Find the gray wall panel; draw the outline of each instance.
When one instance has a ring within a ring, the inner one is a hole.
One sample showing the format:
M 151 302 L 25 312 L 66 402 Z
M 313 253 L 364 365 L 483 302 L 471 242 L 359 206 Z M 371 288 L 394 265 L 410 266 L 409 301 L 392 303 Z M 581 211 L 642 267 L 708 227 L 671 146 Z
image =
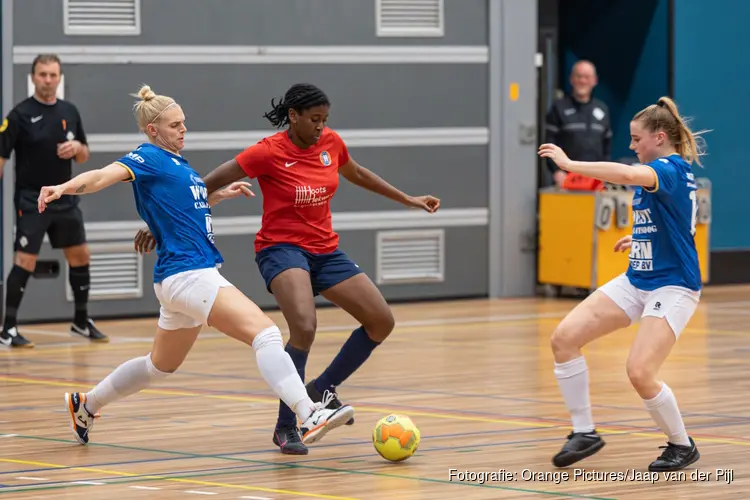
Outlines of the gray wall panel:
M 129 45 L 174 44 L 196 45 L 209 44 L 252 45 L 354 45 L 383 44 L 416 45 L 428 44 L 471 45 L 485 45 L 487 41 L 487 0 L 445 0 L 445 37 L 377 38 L 376 32 L 374 0 L 142 0 L 142 27 L 140 36 L 65 36 L 63 30 L 62 0 L 16 0 L 14 18 L 16 45 L 108 44 Z
M 446 228 L 445 247 L 445 279 L 444 283 L 405 285 L 386 285 L 379 287 L 386 299 L 432 298 L 474 296 L 487 294 L 488 288 L 487 261 L 487 252 L 488 244 L 486 227 Z M 340 248 L 349 256 L 375 281 L 376 233 L 365 231 L 348 231 L 340 233 Z
M 414 195 L 433 194 L 441 199 L 441 208 L 486 207 L 488 203 L 486 181 L 488 173 L 487 160 L 487 148 L 483 146 L 459 146 L 433 147 L 377 148 L 353 148 L 350 152 L 357 162 L 371 170 L 407 194 Z M 379 210 L 402 209 L 401 205 L 352 184 L 342 178 L 338 192 L 332 202 L 332 208 L 336 211 Z
M 488 122 L 488 109 L 485 97 L 488 89 L 486 65 L 457 65 L 435 64 L 407 65 L 280 65 L 270 66 L 215 65 L 200 67 L 193 65 L 128 65 L 96 66 L 71 64 L 63 66 L 66 76 L 66 97 L 79 107 L 87 133 L 124 133 L 138 131 L 131 109 L 135 101 L 131 96 L 146 82 L 158 93 L 170 95 L 181 103 L 188 119 L 188 128 L 201 131 L 248 130 L 274 130 L 262 114 L 270 110 L 272 97 L 277 100 L 295 82 L 308 81 L 320 86 L 328 95 L 332 102 L 329 124 L 336 128 L 436 127 L 486 126 Z M 15 65 L 14 95 L 17 102 L 26 97 L 28 67 L 24 65 Z
M 426 298 L 482 296 L 487 293 L 488 279 L 486 270 L 487 250 L 487 230 L 483 227 L 451 228 L 446 230 L 446 278 L 444 283 L 412 285 L 382 285 L 381 290 L 386 299 L 393 300 L 412 298 L 416 296 Z M 254 262 L 253 235 L 219 237 L 218 243 L 226 261 L 221 270 L 222 274 L 262 307 L 276 307 L 273 297 L 265 290 L 265 286 Z M 35 321 L 70 321 L 73 313 L 73 304 L 65 300 L 65 279 L 62 273 L 57 279 L 30 279 L 18 317 L 20 322 Z M 144 297 L 139 300 L 120 300 L 92 301 L 89 306 L 91 317 L 129 315 L 157 315 L 159 307 L 152 288 L 152 273 L 155 255 L 147 255 L 144 259 Z M 375 231 L 346 231 L 341 233 L 341 248 L 375 281 Z M 39 259 L 58 259 L 64 268 L 64 258 L 62 252 L 53 250 L 45 243 Z M 322 298 L 317 303 L 327 303 Z
M 502 0 L 502 56 L 503 78 L 502 87 L 506 89 L 515 83 L 519 85 L 519 97 L 517 101 L 506 100 L 502 108 L 503 136 L 501 149 L 502 161 L 502 252 L 502 273 L 501 284 L 503 296 L 529 296 L 534 294 L 536 282 L 536 213 L 537 187 L 536 168 L 538 143 L 535 139 L 537 108 L 537 70 L 532 62 L 536 51 L 537 37 L 536 29 L 537 17 L 537 3 L 514 0 Z M 520 132 L 524 126 L 532 131 L 532 140 L 524 141 Z
M 449 147 L 353 148 L 350 153 L 357 161 L 406 193 L 413 195 L 432 194 L 440 198 L 442 208 L 462 208 L 487 207 L 488 193 L 486 185 L 487 171 L 487 152 L 484 146 L 451 146 Z M 128 183 L 108 188 L 105 192 L 82 196 L 81 206 L 87 221 L 130 220 L 138 219 L 133 200 L 132 189 Z M 403 206 L 383 197 L 367 191 L 341 178 L 339 189 L 332 202 L 332 210 L 337 211 L 358 211 L 403 210 Z M 237 199 L 218 205 L 213 211 L 216 216 L 261 215 L 262 193 L 253 179 L 255 196 L 253 200 Z M 194 151 L 185 154 L 192 167 L 203 175 L 233 156 L 233 151 Z M 74 169 L 76 174 L 89 169 L 99 168 L 117 159 L 120 155 L 105 153 L 94 153 L 88 163 Z

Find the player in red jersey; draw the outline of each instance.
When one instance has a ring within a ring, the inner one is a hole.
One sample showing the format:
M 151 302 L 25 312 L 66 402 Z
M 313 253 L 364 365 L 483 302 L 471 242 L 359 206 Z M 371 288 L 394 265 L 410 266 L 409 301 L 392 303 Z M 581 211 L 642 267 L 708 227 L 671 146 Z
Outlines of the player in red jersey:
M 287 129 L 263 139 L 220 166 L 203 178 L 209 193 L 245 177 L 257 178 L 263 197 L 262 225 L 255 242 L 256 262 L 269 290 L 274 296 L 289 326 L 290 338 L 286 348 L 303 380 L 308 354 L 314 340 L 317 323 L 314 296 L 321 295 L 354 317 L 362 325 L 355 329 L 331 363 L 318 377 L 306 384 L 311 400 L 318 402 L 326 389 L 332 393 L 368 359 L 374 349 L 386 339 L 394 327 L 394 319 L 390 308 L 376 286 L 338 247 L 339 237 L 332 229 L 330 202 L 339 185 L 339 174 L 354 184 L 408 206 L 435 213 L 441 202 L 433 196 L 408 196 L 353 160 L 340 136 L 326 126 L 330 108 L 329 98 L 319 88 L 308 84 L 294 84 L 278 104 L 272 100 L 272 110 L 264 115 L 277 129 L 287 125 Z M 284 454 L 308 454 L 308 449 L 300 440 L 295 414 L 281 401 L 273 441 Z M 150 251 L 151 237 L 145 230 L 136 235 L 136 248 L 140 251 Z M 328 408 L 338 408 L 342 403 L 335 397 Z

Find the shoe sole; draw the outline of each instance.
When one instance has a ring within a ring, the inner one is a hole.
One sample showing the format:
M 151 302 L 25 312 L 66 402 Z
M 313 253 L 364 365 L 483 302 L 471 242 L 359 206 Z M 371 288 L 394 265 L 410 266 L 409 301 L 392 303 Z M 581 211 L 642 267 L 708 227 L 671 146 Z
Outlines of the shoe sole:
M 282 454 L 293 455 L 308 455 L 309 451 L 302 442 L 303 448 L 295 450 L 295 448 L 289 447 L 284 447 L 280 445 L 277 439 L 275 433 L 272 440 L 273 444 L 277 446 Z
M 65 404 L 71 418 L 71 429 L 74 436 L 77 442 L 82 445 L 86 445 L 88 441 L 85 441 L 78 435 L 76 427 L 75 413 L 71 399 L 69 393 L 65 393 Z
M 35 344 L 32 342 L 29 343 L 25 344 L 11 344 L 10 348 L 11 347 L 14 349 L 30 349 L 35 347 Z
M 576 463 L 595 454 L 603 448 L 606 444 L 604 440 L 600 440 L 599 442 L 579 452 L 566 452 L 565 455 L 559 458 L 556 455 L 553 459 L 553 464 L 557 467 L 567 467 Z
M 304 448 L 283 447 L 277 443 L 273 443 L 280 448 L 279 449 L 282 454 L 291 455 L 298 455 L 296 456 L 308 455 L 309 451 L 306 447 Z
M 331 430 L 346 424 L 347 421 L 353 417 L 354 413 L 354 408 L 350 406 L 343 406 L 331 415 L 327 420 L 316 427 L 306 432 L 302 438 L 302 441 L 305 445 L 314 443 L 322 439 L 326 433 Z
M 650 465 L 648 469 L 650 472 L 667 472 L 678 471 L 686 468 L 696 462 L 700 459 L 700 453 L 696 450 L 695 456 L 689 461 L 679 467 L 673 468 L 652 468 Z

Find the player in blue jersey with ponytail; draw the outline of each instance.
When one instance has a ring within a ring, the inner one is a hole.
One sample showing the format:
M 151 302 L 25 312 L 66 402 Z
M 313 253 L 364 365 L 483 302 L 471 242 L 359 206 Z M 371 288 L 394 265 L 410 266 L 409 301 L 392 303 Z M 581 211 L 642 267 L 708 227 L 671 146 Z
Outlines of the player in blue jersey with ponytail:
M 210 207 L 223 200 L 252 194 L 247 182 L 236 182 L 209 195 L 203 181 L 180 153 L 184 146 L 185 117 L 181 108 L 172 98 L 155 94 L 147 85 L 137 94 L 142 100 L 135 105 L 135 114 L 141 131 L 145 133 L 149 141 L 106 167 L 86 172 L 61 185 L 42 187 L 38 201 L 40 214 L 52 202 L 64 195 L 81 195 L 96 192 L 122 181 L 131 182 L 138 213 L 147 224 L 156 241 L 157 261 L 154 270 L 154 291 L 162 307 L 151 353 L 123 363 L 88 393 L 65 393 L 65 399 L 75 437 L 79 443 L 86 444 L 96 415 L 102 407 L 137 392 L 167 377 L 178 369 L 192 347 L 203 325 L 210 326 L 253 347 L 260 374 L 271 388 L 294 412 L 299 420 L 303 443 L 316 442 L 329 430 L 344 424 L 353 416 L 354 409 L 347 404 L 335 409 L 325 408 L 335 396 L 327 390 L 321 402 L 312 401 L 288 353 L 284 351 L 281 333 L 277 325 L 248 298 L 221 275 L 217 268 L 223 260 L 214 243 Z
M 640 319 L 640 326 L 626 364 L 629 379 L 655 422 L 667 437 L 667 445 L 661 455 L 649 465 L 649 470 L 658 472 L 682 469 L 697 461 L 700 456 L 693 439 L 688 436 L 674 395 L 667 384 L 657 379 L 657 373 L 699 304 L 702 283 L 694 237 L 697 212 L 696 185 L 691 163 L 699 160 L 700 152 L 696 142 L 698 134 L 691 132 L 671 98 L 664 97 L 636 114 L 630 124 L 631 145 L 641 164 L 636 166 L 607 162 L 572 161 L 557 145 L 543 144 L 538 155 L 552 160 L 563 170 L 617 184 L 634 186 L 632 235 L 617 241 L 615 251 L 629 250 L 630 265 L 627 271 L 598 289 L 570 312 L 553 332 L 551 343 L 555 361 L 554 370 L 563 398 L 572 418 L 573 430 L 562 449 L 552 460 L 557 467 L 567 467 L 599 451 L 605 442 L 596 431 L 590 403 L 588 369 L 580 349 L 592 341 Z

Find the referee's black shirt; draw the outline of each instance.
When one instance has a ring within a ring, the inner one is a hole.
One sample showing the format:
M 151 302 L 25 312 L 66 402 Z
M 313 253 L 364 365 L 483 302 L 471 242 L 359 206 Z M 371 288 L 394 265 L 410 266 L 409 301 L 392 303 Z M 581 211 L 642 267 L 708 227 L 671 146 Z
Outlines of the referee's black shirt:
M 588 102 L 582 103 L 567 94 L 553 103 L 546 117 L 546 142 L 555 144 L 565 151 L 570 159 L 576 161 L 609 161 L 611 153 L 612 133 L 609 110 L 603 102 L 595 98 L 591 98 Z M 548 159 L 548 167 L 552 173 L 560 169 L 552 161 Z
M 61 184 L 72 178 L 72 159 L 65 160 L 57 156 L 57 145 L 70 140 L 76 140 L 86 146 L 87 142 L 79 112 L 73 104 L 67 101 L 58 99 L 54 104 L 44 104 L 33 97 L 29 97 L 14 107 L 0 126 L 0 157 L 8 159 L 15 149 L 15 189 L 14 200 L 17 210 L 29 211 L 37 209 L 37 200 L 41 187 Z M 63 211 L 78 205 L 79 196 L 66 195 L 48 206 L 49 211 Z

